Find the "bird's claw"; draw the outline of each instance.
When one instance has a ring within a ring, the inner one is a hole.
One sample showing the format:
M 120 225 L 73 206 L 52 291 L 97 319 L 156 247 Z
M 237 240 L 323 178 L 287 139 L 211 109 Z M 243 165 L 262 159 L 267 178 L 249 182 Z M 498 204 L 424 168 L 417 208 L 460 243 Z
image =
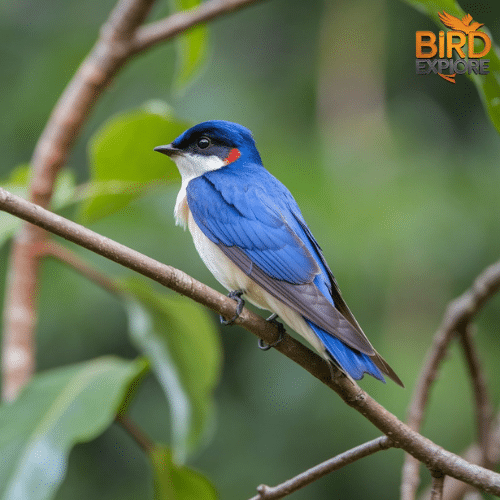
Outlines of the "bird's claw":
M 229 320 L 224 319 L 220 314 L 220 320 L 221 324 L 225 326 L 229 326 L 233 324 L 237 320 L 240 315 L 245 304 L 245 301 L 240 297 L 244 294 L 243 290 L 232 290 L 227 296 L 237 302 L 236 313 L 234 317 Z
M 275 319 L 279 316 L 275 312 L 265 320 L 273 324 L 278 328 L 279 333 L 279 337 L 276 341 L 271 344 L 268 344 L 261 339 L 258 340 L 258 346 L 260 350 L 266 351 L 275 346 L 282 341 L 286 332 L 284 327 L 282 323 L 279 322 Z

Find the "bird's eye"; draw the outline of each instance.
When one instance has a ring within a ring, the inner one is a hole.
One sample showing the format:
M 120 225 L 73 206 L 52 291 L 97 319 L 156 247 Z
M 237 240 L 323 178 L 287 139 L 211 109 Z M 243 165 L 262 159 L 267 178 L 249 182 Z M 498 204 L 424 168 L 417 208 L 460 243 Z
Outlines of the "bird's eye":
M 197 144 L 200 149 L 205 149 L 211 145 L 211 142 L 209 138 L 205 137 L 201 137 L 198 141 Z

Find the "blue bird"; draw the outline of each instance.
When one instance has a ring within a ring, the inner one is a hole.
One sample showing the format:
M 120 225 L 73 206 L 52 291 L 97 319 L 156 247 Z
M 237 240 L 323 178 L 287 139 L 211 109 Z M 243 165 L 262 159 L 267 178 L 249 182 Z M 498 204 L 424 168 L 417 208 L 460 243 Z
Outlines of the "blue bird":
M 155 151 L 168 155 L 176 164 L 183 180 L 177 197 L 174 214 L 178 225 L 189 228 L 199 255 L 216 279 L 230 292 L 230 296 L 242 304 L 241 295 L 258 307 L 272 312 L 308 341 L 327 361 L 337 366 L 349 377 L 358 381 L 366 373 L 384 382 L 384 374 L 403 387 L 401 380 L 382 357 L 376 352 L 342 298 L 338 285 L 296 202 L 287 188 L 265 169 L 251 133 L 247 128 L 231 122 L 215 120 L 201 123 L 189 129 L 168 145 L 156 147 Z

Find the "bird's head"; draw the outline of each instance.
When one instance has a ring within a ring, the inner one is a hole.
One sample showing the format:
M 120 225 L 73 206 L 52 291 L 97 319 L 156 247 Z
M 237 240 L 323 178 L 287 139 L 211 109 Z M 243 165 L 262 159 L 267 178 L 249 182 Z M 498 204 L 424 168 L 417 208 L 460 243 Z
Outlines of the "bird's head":
M 191 179 L 234 163 L 240 159 L 241 164 L 250 162 L 261 164 L 261 160 L 251 133 L 247 128 L 235 123 L 219 120 L 214 120 L 201 123 L 189 129 L 179 136 L 170 144 L 154 148 L 155 151 L 165 154 L 175 161 L 183 179 Z

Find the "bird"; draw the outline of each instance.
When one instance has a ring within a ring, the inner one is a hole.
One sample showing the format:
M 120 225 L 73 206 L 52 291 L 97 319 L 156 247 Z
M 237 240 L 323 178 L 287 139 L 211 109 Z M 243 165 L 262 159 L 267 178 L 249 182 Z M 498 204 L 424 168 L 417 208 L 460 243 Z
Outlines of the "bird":
M 400 379 L 386 361 L 376 352 L 341 296 L 341 292 L 320 248 L 290 191 L 264 167 L 251 132 L 245 126 L 222 120 L 212 120 L 198 124 L 187 130 L 169 144 L 155 147 L 154 151 L 164 154 L 174 161 L 181 175 L 181 185 L 176 201 L 174 212 L 176 224 L 189 229 L 197 252 L 211 273 L 238 303 L 237 314 L 229 323 L 233 321 L 241 311 L 245 299 L 259 308 L 273 312 L 269 320 L 275 321 L 277 316 L 299 334 L 332 366 L 336 366 L 350 379 L 359 380 L 368 374 L 385 383 L 384 374 L 404 388 Z
M 444 10 L 443 13 L 437 13 L 440 19 L 444 25 L 456 31 L 460 31 L 467 35 L 471 32 L 476 31 L 482 26 L 484 26 L 484 23 L 473 22 L 471 25 L 472 17 L 470 14 L 466 14 L 461 20 L 458 18 L 447 13 Z

